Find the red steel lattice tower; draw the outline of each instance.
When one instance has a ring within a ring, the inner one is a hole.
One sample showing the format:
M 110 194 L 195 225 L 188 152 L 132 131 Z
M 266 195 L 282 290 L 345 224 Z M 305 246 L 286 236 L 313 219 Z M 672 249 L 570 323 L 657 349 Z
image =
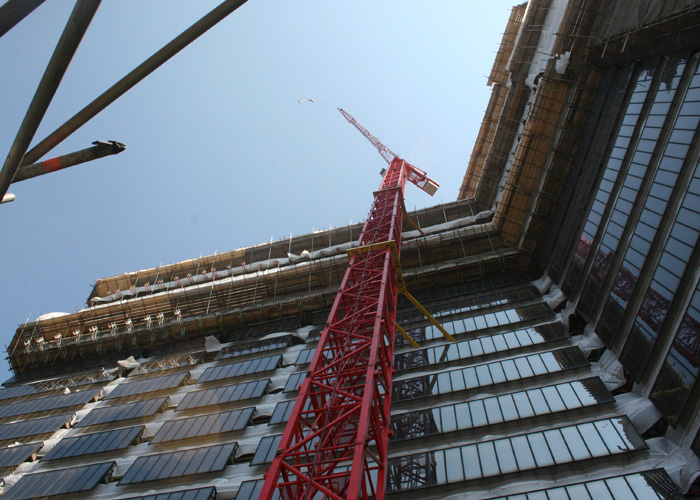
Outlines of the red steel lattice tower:
M 319 342 L 274 459 L 267 473 L 260 499 L 272 500 L 276 492 L 281 499 L 382 499 L 384 495 L 387 462 L 397 294 L 402 286 L 399 264 L 402 224 L 405 209 L 403 201 L 406 179 L 433 195 L 438 186 L 424 172 L 395 156 L 382 180 L 356 247 L 349 251 L 349 263 Z M 342 114 L 374 144 L 388 150 L 351 117 L 341 110 Z

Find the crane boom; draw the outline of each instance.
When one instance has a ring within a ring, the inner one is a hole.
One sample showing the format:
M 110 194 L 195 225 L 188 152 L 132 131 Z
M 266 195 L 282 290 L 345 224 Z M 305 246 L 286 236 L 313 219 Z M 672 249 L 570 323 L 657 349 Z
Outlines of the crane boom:
M 337 108 L 344 118 L 352 125 L 374 146 L 385 161 L 389 164 L 398 156 L 394 153 L 362 125 L 358 120 L 341 108 Z M 440 185 L 428 178 L 426 173 L 414 166 L 409 164 L 410 168 L 406 171 L 407 179 L 432 196 L 437 190 Z
M 274 498 L 308 500 L 321 497 L 336 500 L 383 499 L 386 480 L 397 295 L 403 286 L 399 267 L 405 184 L 409 180 L 428 192 L 437 190 L 437 185 L 426 174 L 393 154 L 367 132 L 366 137 L 382 151 L 391 153 L 392 159 L 379 187 L 356 247 L 348 251 L 349 263 L 312 360 L 274 458 L 268 471 L 259 498 L 266 500 Z M 350 116 L 349 121 L 361 131 L 366 130 Z M 340 110 L 347 119 L 350 115 Z
M 385 161 L 389 164 L 398 156 L 382 143 L 351 115 L 339 107 L 338 110 L 350 124 L 354 126 L 378 151 Z

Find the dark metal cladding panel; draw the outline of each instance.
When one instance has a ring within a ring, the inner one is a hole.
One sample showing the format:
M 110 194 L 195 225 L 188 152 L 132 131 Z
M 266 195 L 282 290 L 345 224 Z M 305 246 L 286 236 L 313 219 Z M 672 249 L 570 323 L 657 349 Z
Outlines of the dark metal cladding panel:
M 276 406 L 269 423 L 270 425 L 275 424 L 283 423 L 288 421 L 294 406 L 296 400 L 285 401 L 279 402 Z
M 3 500 L 25 500 L 44 497 L 92 490 L 100 481 L 114 469 L 116 462 L 107 462 L 40 473 L 25 475 L 3 495 Z
M 295 363 L 297 365 L 301 365 L 310 363 L 315 353 L 316 348 L 311 348 L 300 351 Z
M 238 447 L 236 442 L 211 446 L 152 455 L 137 458 L 119 482 L 120 485 L 139 483 L 192 475 L 196 474 L 214 472 L 223 470 Z
M 226 347 L 222 349 L 221 354 L 222 359 L 238 357 L 281 348 L 287 347 L 291 345 L 293 341 L 293 335 L 283 335 L 285 336 L 251 342 L 230 347 Z
M 119 500 L 216 500 L 216 491 L 215 487 L 205 487 L 203 488 L 182 490 L 171 492 L 149 495 L 124 498 Z
M 262 490 L 264 483 L 263 479 L 256 480 L 246 481 L 242 483 L 234 500 L 257 500 Z M 275 500 L 280 497 L 277 489 L 273 498 Z
M 0 441 L 28 436 L 32 436 L 50 433 L 55 431 L 66 425 L 72 418 L 74 414 L 64 414 L 60 415 L 34 419 L 0 425 Z
M 159 412 L 167 402 L 169 398 L 166 396 L 158 398 L 119 405 L 96 408 L 92 410 L 80 421 L 75 424 L 75 427 L 82 427 L 100 424 L 151 416 Z
M 105 397 L 105 399 L 113 399 L 121 397 L 170 389 L 177 387 L 185 383 L 189 376 L 189 372 L 182 372 L 180 373 L 139 380 L 132 382 L 124 382 L 120 384 Z
M 259 445 L 253 458 L 251 461 L 251 465 L 258 465 L 271 463 L 274 457 L 282 437 L 282 435 L 278 435 L 274 436 L 269 436 L 261 439 Z
M 255 407 L 246 408 L 168 421 L 163 424 L 151 441 L 151 443 L 155 443 L 179 440 L 218 434 L 240 430 L 246 426 L 254 414 Z
M 0 389 L 0 401 L 8 399 L 30 395 L 39 393 L 39 391 L 30 385 L 22 385 L 13 387 Z
M 288 392 L 293 392 L 298 390 L 305 377 L 306 373 L 304 372 L 297 373 L 292 373 L 289 377 L 285 386 L 283 390 L 286 394 Z
M 268 371 L 276 368 L 280 365 L 282 358 L 281 354 L 272 356 L 223 365 L 207 368 L 197 382 L 202 383 L 229 378 Z
M 14 467 L 20 464 L 29 458 L 33 454 L 37 452 L 43 445 L 43 443 L 32 443 L 25 445 L 0 449 L 0 468 L 10 467 Z
M 16 416 L 74 406 L 86 404 L 97 397 L 100 393 L 100 389 L 91 390 L 46 397 L 24 401 L 21 401 L 4 405 L 0 405 L 0 418 Z
M 145 428 L 144 426 L 135 426 L 137 427 L 124 428 L 72 437 L 62 439 L 59 443 L 46 454 L 43 459 L 45 461 L 54 460 L 71 457 L 112 451 L 126 448 L 134 442 L 142 433 Z
M 179 411 L 188 409 L 208 406 L 228 403 L 246 399 L 260 397 L 265 393 L 270 383 L 270 379 L 261 380 L 210 389 L 195 391 L 186 394 L 182 401 L 175 410 Z

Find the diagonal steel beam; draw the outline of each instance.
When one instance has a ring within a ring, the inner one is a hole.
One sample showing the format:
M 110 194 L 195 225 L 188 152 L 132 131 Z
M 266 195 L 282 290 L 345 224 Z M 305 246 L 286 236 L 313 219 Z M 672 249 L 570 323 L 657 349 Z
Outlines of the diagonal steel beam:
M 15 183 L 49 173 L 53 172 L 108 156 L 118 154 L 125 150 L 125 145 L 115 141 L 95 141 L 93 147 L 88 148 L 30 165 L 20 167 L 17 171 L 12 182 Z
M 0 7 L 0 37 L 4 36 L 4 35 L 46 0 L 9 0 Z
M 60 38 L 39 84 L 0 173 L 0 199 L 5 195 L 35 133 L 49 105 L 76 50 L 96 11 L 100 4 L 100 0 L 78 0 Z
M 226 0 L 146 60 L 71 118 L 38 144 L 26 154 L 24 164 L 34 163 L 117 99 L 176 54 L 247 1 L 248 0 Z

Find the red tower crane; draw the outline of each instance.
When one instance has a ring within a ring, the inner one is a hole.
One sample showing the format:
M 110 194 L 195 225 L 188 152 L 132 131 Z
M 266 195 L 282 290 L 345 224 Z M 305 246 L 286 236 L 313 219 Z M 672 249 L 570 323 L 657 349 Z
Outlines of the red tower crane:
M 403 201 L 406 179 L 432 195 L 439 187 L 425 173 L 396 156 L 349 114 L 339 108 L 340 113 L 371 142 L 389 164 L 374 200 L 356 247 L 348 251 L 350 260 L 324 329 L 273 461 L 266 474 L 260 499 L 271 500 L 276 492 L 283 500 L 300 499 L 383 499 L 387 465 L 396 309 L 398 292 L 405 293 L 399 265 L 402 224 L 405 210 Z

